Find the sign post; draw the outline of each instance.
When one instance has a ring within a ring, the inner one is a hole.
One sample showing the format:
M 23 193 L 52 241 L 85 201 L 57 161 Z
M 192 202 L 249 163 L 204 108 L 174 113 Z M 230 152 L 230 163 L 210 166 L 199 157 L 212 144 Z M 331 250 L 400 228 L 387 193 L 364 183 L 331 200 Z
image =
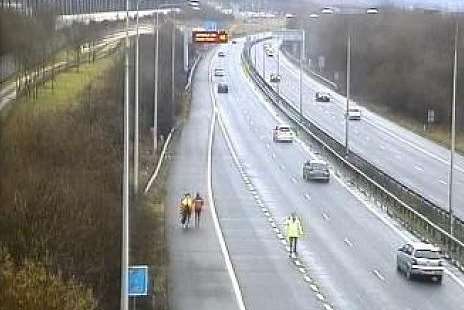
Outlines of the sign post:
M 129 266 L 128 281 L 128 296 L 133 299 L 133 309 L 135 310 L 136 306 L 136 298 L 143 296 L 148 296 L 148 280 L 149 276 L 148 271 L 148 266 L 144 265 L 140 265 L 136 266 Z

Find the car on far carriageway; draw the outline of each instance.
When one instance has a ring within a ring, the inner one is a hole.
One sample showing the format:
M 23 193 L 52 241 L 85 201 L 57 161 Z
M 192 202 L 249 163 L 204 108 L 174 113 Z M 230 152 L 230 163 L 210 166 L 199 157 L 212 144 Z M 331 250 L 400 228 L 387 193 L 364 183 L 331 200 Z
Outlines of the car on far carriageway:
M 293 142 L 294 135 L 289 125 L 276 125 L 274 129 L 273 130 L 273 141 L 276 142 Z
M 218 83 L 217 90 L 218 93 L 228 93 L 229 89 L 228 90 L 228 85 L 225 83 Z
M 436 282 L 441 284 L 444 272 L 443 261 L 439 248 L 427 243 L 419 242 L 408 242 L 398 249 L 397 254 L 397 270 L 405 274 L 407 279 L 411 279 L 415 276 L 427 277 Z
M 223 51 L 219 51 L 218 53 L 218 57 L 225 57 L 225 52 Z
M 330 94 L 327 92 L 316 92 L 315 97 L 316 102 L 330 102 Z
M 306 181 L 318 181 L 329 182 L 330 180 L 330 172 L 328 164 L 325 161 L 317 159 L 311 159 L 306 161 L 303 165 L 303 179 Z
M 361 120 L 361 109 L 356 103 L 352 102 L 351 101 L 350 106 L 348 112 L 348 120 Z
M 281 76 L 278 74 L 272 73 L 270 76 L 270 81 L 274 83 L 277 83 L 281 81 Z
M 221 77 L 225 76 L 225 72 L 224 69 L 220 68 L 215 68 L 214 73 L 215 76 L 217 77 Z

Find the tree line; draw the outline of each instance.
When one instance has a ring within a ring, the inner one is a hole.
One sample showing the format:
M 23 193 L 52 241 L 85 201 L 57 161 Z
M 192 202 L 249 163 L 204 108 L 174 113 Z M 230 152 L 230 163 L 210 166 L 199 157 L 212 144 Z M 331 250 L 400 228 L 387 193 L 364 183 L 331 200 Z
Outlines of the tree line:
M 304 19 L 289 20 L 289 28 L 304 28 L 306 32 L 306 57 L 311 59 L 311 68 L 315 71 L 338 84 L 338 91 L 344 94 L 346 87 L 346 54 L 347 30 L 351 35 L 351 89 L 354 96 L 360 103 L 372 104 L 418 122 L 425 122 L 428 109 L 435 110 L 435 122 L 441 126 L 449 126 L 452 89 L 452 75 L 455 22 L 464 27 L 464 18 L 424 10 L 406 11 L 393 8 L 385 8 L 379 15 L 321 16 L 316 20 L 310 20 L 306 15 Z M 463 79 L 464 75 L 464 55 L 462 51 L 464 36 L 460 35 L 459 52 L 457 112 L 458 127 L 464 130 L 464 108 L 460 103 L 464 97 Z M 299 54 L 299 47 L 288 42 L 287 47 L 289 52 Z

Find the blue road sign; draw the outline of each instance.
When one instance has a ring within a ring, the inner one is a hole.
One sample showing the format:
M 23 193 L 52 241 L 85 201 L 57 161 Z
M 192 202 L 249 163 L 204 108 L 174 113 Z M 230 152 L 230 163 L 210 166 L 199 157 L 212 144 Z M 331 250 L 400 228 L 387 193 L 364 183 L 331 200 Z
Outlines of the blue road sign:
M 129 266 L 129 285 L 128 290 L 129 288 L 128 296 L 148 296 L 148 266 L 143 265 L 141 266 Z
M 205 20 L 204 25 L 205 30 L 210 31 L 216 31 L 217 29 L 217 22 L 213 21 L 206 21 Z

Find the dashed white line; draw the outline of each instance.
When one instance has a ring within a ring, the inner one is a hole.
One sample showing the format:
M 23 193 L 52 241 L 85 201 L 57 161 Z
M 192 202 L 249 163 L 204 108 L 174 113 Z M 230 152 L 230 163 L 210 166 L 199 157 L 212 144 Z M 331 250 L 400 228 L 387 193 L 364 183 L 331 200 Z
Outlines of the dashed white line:
M 385 281 L 385 279 L 383 275 L 377 270 L 373 270 L 373 274 L 382 281 Z
M 322 214 L 322 217 L 325 218 L 323 219 L 327 221 L 331 219 L 330 218 L 324 211 Z
M 417 166 L 414 166 L 415 169 L 421 172 L 425 171 L 424 170 L 422 167 L 415 165 Z
M 291 177 L 291 181 L 296 184 L 298 181 L 295 177 Z
M 321 301 L 325 300 L 324 299 L 324 296 L 322 294 L 318 293 L 317 295 L 316 293 L 316 297 Z
M 438 180 L 438 182 L 444 185 L 447 185 L 447 182 L 443 180 L 439 179 L 441 180 Z
M 352 247 L 353 247 L 353 245 L 351 241 L 347 238 L 345 238 L 344 241 L 347 246 Z
M 307 200 L 311 200 L 311 196 L 307 193 L 305 194 L 304 195 L 305 199 Z

